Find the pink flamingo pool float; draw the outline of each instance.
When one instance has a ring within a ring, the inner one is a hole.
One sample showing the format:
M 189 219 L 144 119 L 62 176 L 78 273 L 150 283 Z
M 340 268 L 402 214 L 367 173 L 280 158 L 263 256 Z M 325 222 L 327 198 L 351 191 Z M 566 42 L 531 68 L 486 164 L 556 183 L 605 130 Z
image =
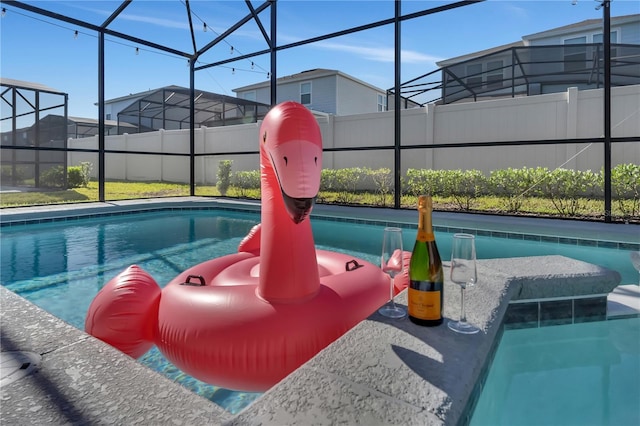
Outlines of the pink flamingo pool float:
M 186 270 L 161 289 L 150 275 L 134 264 L 112 280 L 97 294 L 88 311 L 85 324 L 86 331 L 135 358 L 141 356 L 155 344 L 168 360 L 184 372 L 202 381 L 229 389 L 249 391 L 266 391 L 389 300 L 390 279 L 378 266 L 348 255 L 315 248 L 309 216 L 319 190 L 323 155 L 320 129 L 311 112 L 299 103 L 286 102 L 276 106 L 267 114 L 260 128 L 261 206 L 261 221 L 240 244 L 237 253 L 209 260 Z M 396 277 L 397 287 L 402 287 L 401 277 Z

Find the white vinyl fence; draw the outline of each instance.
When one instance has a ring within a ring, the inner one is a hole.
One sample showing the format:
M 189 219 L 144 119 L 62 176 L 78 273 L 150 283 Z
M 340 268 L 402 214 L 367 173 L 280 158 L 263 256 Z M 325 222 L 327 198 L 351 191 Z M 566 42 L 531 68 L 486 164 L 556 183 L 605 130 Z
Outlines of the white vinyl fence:
M 603 89 L 581 91 L 571 88 L 562 93 L 445 105 L 435 105 L 402 111 L 401 126 L 403 146 L 502 141 L 520 141 L 574 138 L 597 138 L 603 136 Z M 477 169 L 488 175 L 490 170 L 527 167 L 565 168 L 598 172 L 603 167 L 604 147 L 599 144 L 569 144 L 507 147 L 491 147 L 412 149 L 403 150 L 401 162 L 403 175 L 409 169 Z M 318 121 L 321 128 L 324 148 L 353 148 L 371 146 L 388 148 L 374 151 L 324 152 L 323 169 L 337 169 L 354 167 L 385 168 L 394 169 L 393 151 L 388 149 L 394 142 L 393 111 L 348 116 L 319 116 Z M 197 154 L 216 153 L 196 157 L 195 178 L 198 185 L 215 185 L 218 165 L 221 160 L 233 160 L 232 172 L 260 169 L 258 154 L 242 155 L 237 153 L 257 152 L 259 148 L 259 123 L 195 129 L 195 149 Z M 189 182 L 189 157 L 185 156 L 124 153 L 106 155 L 105 177 L 110 180 Z M 106 136 L 105 149 L 129 152 L 142 151 L 160 154 L 189 154 L 189 130 L 161 130 L 142 134 Z M 640 137 L 640 85 L 611 88 L 612 137 Z M 640 164 L 640 142 L 614 143 L 612 150 L 612 167 L 621 163 Z M 86 161 L 93 163 L 93 177 L 97 176 L 97 153 L 69 152 L 69 166 Z M 69 148 L 97 149 L 99 139 L 95 138 L 69 139 Z

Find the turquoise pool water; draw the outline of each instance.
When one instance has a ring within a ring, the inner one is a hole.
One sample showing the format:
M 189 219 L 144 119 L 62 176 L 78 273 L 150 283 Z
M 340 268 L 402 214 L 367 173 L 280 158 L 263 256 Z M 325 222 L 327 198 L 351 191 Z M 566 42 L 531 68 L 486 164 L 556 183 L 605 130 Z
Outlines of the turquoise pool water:
M 632 318 L 531 329 L 510 330 L 504 333 L 471 421 L 470 426 L 562 425 L 567 426 L 603 425 L 632 426 L 640 424 L 640 318 Z
M 257 213 L 214 210 L 185 210 L 133 214 L 39 224 L 21 225 L 1 228 L 1 246 L 0 283 L 51 313 L 83 330 L 85 314 L 89 305 L 102 286 L 129 265 L 137 264 L 149 272 L 162 287 L 184 269 L 214 257 L 236 252 L 239 242 L 260 219 Z M 551 254 L 562 254 L 618 270 L 623 277 L 623 283 L 638 283 L 638 277 L 629 260 L 629 251 L 608 248 L 477 236 L 477 250 L 480 258 L 506 257 Z M 314 234 L 317 247 L 348 253 L 374 263 L 378 261 L 383 225 L 359 224 L 313 219 Z M 230 391 L 206 384 L 185 375 L 167 362 L 159 351 L 153 349 L 139 361 L 235 413 L 251 403 L 259 394 Z M 450 250 L 451 234 L 435 231 L 440 252 L 445 258 Z M 415 236 L 415 229 L 405 229 L 404 236 L 405 249 L 410 250 Z

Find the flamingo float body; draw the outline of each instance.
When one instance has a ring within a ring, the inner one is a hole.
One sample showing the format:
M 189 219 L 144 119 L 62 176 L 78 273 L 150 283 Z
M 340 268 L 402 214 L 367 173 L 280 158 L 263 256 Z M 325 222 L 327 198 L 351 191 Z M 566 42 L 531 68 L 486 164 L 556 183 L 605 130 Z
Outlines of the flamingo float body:
M 322 164 L 322 144 L 320 130 L 314 116 L 303 106 L 293 102 L 286 102 L 275 107 L 267 114 L 260 128 L 260 156 L 262 200 L 261 221 L 239 245 L 238 253 L 206 261 L 183 272 L 161 290 L 150 275 L 133 265 L 109 282 L 98 294 L 90 306 L 85 323 L 88 332 L 137 359 L 155 344 L 168 360 L 184 372 L 202 381 L 229 389 L 249 391 L 265 391 L 304 363 L 386 302 L 389 297 L 389 279 L 379 267 L 348 255 L 315 249 L 309 215 L 319 189 Z

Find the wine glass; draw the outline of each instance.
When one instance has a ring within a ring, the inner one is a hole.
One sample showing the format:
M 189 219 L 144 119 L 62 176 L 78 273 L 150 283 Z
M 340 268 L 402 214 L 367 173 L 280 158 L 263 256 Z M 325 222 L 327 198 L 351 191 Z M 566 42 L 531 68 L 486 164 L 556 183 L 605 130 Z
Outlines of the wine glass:
M 403 272 L 403 254 L 402 232 L 401 228 L 393 227 L 386 227 L 384 230 L 381 260 L 381 270 L 390 276 L 390 298 L 389 302 L 379 309 L 379 313 L 390 318 L 403 318 L 406 314 L 406 310 L 396 305 L 394 300 L 395 296 L 394 277 Z
M 630 254 L 631 261 L 634 267 L 639 273 L 640 275 L 640 251 L 632 251 Z M 640 280 L 639 283 L 640 285 Z
M 473 334 L 478 332 L 480 329 L 466 322 L 465 300 L 465 290 L 467 286 L 473 286 L 477 280 L 476 262 L 475 239 L 474 235 L 461 233 L 456 233 L 453 237 L 450 271 L 450 275 L 451 281 L 459 285 L 461 289 L 461 312 L 459 321 L 448 321 L 448 327 L 455 332 L 466 334 Z

